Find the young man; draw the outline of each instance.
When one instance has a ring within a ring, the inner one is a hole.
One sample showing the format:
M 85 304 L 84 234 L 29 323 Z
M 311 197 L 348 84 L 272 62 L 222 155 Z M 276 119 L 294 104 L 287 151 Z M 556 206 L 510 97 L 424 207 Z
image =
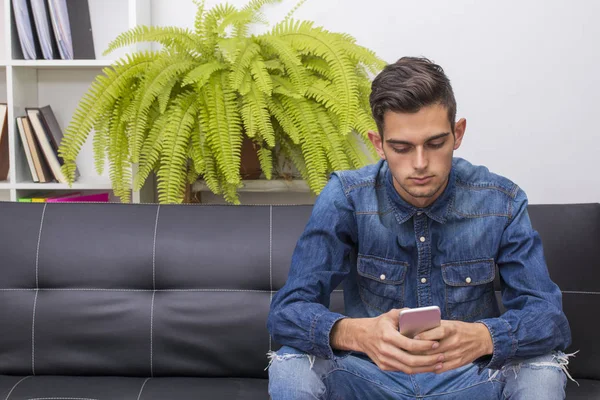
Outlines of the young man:
M 271 356 L 269 392 L 273 399 L 490 399 L 503 398 L 563 400 L 567 357 L 563 352 L 571 342 L 570 329 L 561 305 L 561 292 L 548 275 L 539 236 L 530 225 L 525 192 L 511 181 L 453 156 L 464 138 L 466 119 L 455 122 L 456 104 L 451 85 L 442 68 L 426 59 L 403 58 L 383 70 L 373 82 L 370 102 L 379 133 L 368 134 L 382 160 L 359 170 L 335 172 L 317 200 L 310 219 L 294 251 L 287 284 L 274 296 L 267 326 L 274 340 L 285 346 Z M 411 339 L 398 333 L 399 309 L 438 305 L 442 313 L 442 324 Z M 328 311 L 330 292 L 343 284 L 346 316 Z M 502 301 L 507 311 L 500 315 L 493 284 L 497 265 L 502 283 Z

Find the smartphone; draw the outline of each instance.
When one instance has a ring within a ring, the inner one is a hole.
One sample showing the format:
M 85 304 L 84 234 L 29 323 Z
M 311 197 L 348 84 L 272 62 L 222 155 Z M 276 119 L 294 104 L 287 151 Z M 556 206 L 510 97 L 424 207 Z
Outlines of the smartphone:
M 412 338 L 420 333 L 434 328 L 440 325 L 441 321 L 441 313 L 438 306 L 429 306 L 427 307 L 420 307 L 401 311 L 399 317 L 399 332 L 406 337 Z

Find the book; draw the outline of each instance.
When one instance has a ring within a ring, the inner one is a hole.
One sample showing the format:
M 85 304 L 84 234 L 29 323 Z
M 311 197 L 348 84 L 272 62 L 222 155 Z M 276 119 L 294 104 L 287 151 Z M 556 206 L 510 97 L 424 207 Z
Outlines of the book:
M 35 166 L 32 155 L 25 132 L 23 124 L 23 117 L 16 117 L 17 126 L 22 145 L 27 161 L 32 178 L 33 182 L 37 183 L 40 182 Z
M 8 117 L 8 109 L 7 104 L 1 102 L 0 107 L 0 181 L 8 180 L 9 168 L 9 158 Z
M 26 60 L 35 60 L 41 52 L 34 27 L 33 14 L 29 2 L 26 0 L 12 0 L 12 7 L 14 19 L 22 53 L 23 58 Z M 19 58 L 19 55 L 13 55 L 13 58 Z
M 26 144 L 30 151 L 35 170 L 40 183 L 52 182 L 54 178 L 44 157 L 39 143 L 31 125 L 29 118 L 25 116 L 26 117 L 17 117 L 17 121 L 19 129 L 23 129 L 25 135 L 25 139 L 24 143 Z
M 46 0 L 30 0 L 31 4 L 31 8 L 33 15 L 37 33 L 42 52 L 43 58 L 47 60 L 55 59 L 58 54 L 58 51 L 56 41 L 52 32 L 50 17 L 46 4 Z
M 65 161 L 59 156 L 58 149 L 63 136 L 63 132 L 58 123 L 52 110 L 51 106 L 48 105 L 40 108 L 34 107 L 27 107 L 25 110 L 33 128 L 43 153 L 56 180 L 61 183 L 68 183 L 63 173 L 61 167 Z M 75 180 L 81 175 L 76 167 L 75 174 Z
M 109 195 L 108 191 L 103 193 L 93 194 L 78 196 L 67 197 L 47 199 L 47 203 L 56 203 L 79 202 L 109 202 Z
M 53 192 L 36 192 L 32 193 L 28 196 L 19 198 L 19 202 L 25 202 L 42 203 L 49 202 L 54 199 L 57 199 L 81 196 L 81 192 L 66 193 L 63 191 L 55 191 Z
M 56 39 L 59 53 L 62 59 L 95 59 L 95 52 L 89 8 L 88 0 L 48 0 L 48 5 L 53 29 Z

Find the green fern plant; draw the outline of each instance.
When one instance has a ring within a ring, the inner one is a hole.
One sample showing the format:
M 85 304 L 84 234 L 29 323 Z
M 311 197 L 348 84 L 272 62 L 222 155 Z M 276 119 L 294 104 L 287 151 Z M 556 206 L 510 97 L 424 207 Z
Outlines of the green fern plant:
M 237 190 L 241 186 L 240 161 L 242 141 L 245 135 L 255 143 L 262 171 L 268 180 L 273 177 L 274 159 L 279 153 L 292 162 L 316 195 L 323 189 L 330 171 L 361 167 L 373 161 L 376 155 L 369 142 L 367 132 L 376 128 L 369 110 L 370 74 L 375 74 L 386 64 L 371 51 L 358 45 L 350 35 L 330 32 L 307 21 L 297 21 L 290 18 L 302 1 L 280 22 L 265 34 L 248 34 L 252 23 L 266 23 L 262 7 L 282 0 L 252 0 L 240 10 L 226 3 L 205 11 L 204 2 L 195 2 L 198 7 L 193 30 L 171 27 L 137 27 L 119 35 L 108 47 L 105 53 L 139 42 L 156 42 L 162 44 L 162 50 L 139 52 L 128 55 L 102 71 L 85 94 L 65 132 L 59 151 L 64 160 L 63 170 L 69 182 L 73 182 L 76 156 L 93 129 L 96 171 L 101 174 L 107 157 L 114 193 L 124 201 L 129 201 L 132 174 L 134 189 L 139 190 L 151 173 L 157 173 L 159 203 L 176 203 L 182 201 L 187 184 L 202 177 L 213 193 L 222 195 L 228 202 L 239 204 Z

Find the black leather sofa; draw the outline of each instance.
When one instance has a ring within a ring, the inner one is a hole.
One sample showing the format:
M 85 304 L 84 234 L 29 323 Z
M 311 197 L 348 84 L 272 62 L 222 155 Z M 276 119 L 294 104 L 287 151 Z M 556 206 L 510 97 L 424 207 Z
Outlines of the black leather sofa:
M 293 248 L 309 216 L 312 206 L 173 206 L 105 204 L 41 204 L 0 202 L 0 400 L 65 399 L 127 400 L 204 399 L 267 399 L 267 351 L 279 348 L 270 339 L 265 326 L 272 293 L 284 285 Z M 529 206 L 533 224 L 542 235 L 551 275 L 564 291 L 564 307 L 574 333 L 570 351 L 581 350 L 570 362 L 570 371 L 581 386 L 568 384 L 568 399 L 600 399 L 600 347 L 596 343 L 600 300 L 600 204 Z M 332 294 L 332 309 L 343 310 L 341 291 Z

